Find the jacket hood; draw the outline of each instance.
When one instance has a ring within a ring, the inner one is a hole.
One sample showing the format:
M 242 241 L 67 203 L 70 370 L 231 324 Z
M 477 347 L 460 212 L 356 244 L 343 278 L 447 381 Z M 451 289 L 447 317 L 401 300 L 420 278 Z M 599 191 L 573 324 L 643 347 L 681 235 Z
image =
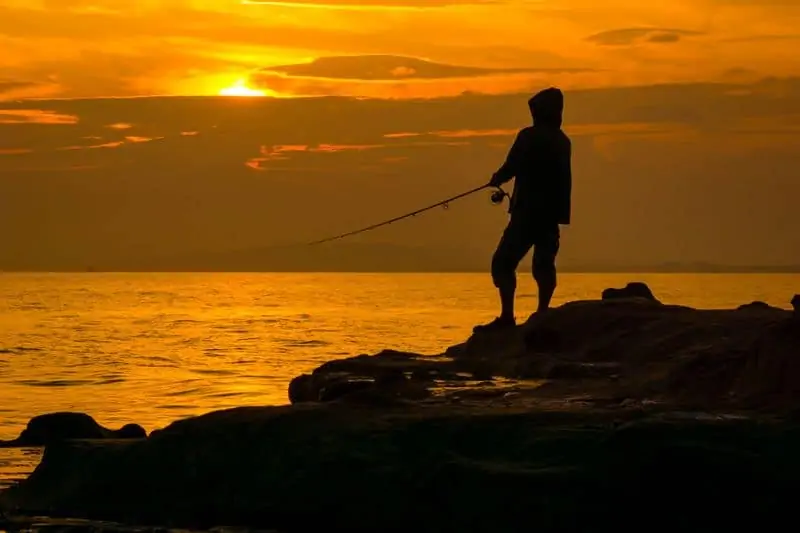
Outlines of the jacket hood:
M 564 99 L 562 91 L 554 87 L 552 87 L 539 92 L 529 99 L 528 103 L 534 123 L 535 125 L 542 126 L 560 128 L 563 121 Z

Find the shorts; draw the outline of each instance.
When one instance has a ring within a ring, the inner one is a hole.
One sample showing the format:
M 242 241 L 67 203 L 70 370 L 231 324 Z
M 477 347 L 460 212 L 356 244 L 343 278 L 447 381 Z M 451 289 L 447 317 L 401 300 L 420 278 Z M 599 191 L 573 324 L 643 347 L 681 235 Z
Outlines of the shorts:
M 552 225 L 530 224 L 516 220 L 512 218 L 505 230 L 494 254 L 492 262 L 492 272 L 496 285 L 498 280 L 502 280 L 515 273 L 520 262 L 530 250 L 534 249 L 532 264 L 534 275 L 538 272 L 549 272 L 555 269 L 556 260 L 560 247 L 560 229 L 557 223 Z

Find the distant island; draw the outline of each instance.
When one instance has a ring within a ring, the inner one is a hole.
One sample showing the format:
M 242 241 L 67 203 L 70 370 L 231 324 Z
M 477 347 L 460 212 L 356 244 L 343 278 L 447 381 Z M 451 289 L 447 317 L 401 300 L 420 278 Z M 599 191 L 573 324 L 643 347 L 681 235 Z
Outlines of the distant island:
M 77 257 L 24 260 L 0 257 L 0 272 L 337 272 L 424 273 L 485 273 L 489 267 L 491 250 L 470 249 L 462 247 L 438 247 L 356 242 L 317 246 L 285 245 L 226 251 L 168 255 L 132 254 L 126 257 Z M 648 263 L 619 262 L 615 264 L 589 261 L 578 261 L 562 258 L 558 265 L 563 273 L 800 273 L 800 265 L 785 265 L 725 264 L 697 261 L 671 261 Z
M 57 256 L 26 259 L 0 256 L 0 272 L 296 272 L 425 273 L 484 273 L 488 271 L 492 249 L 473 249 L 462 246 L 438 247 L 427 245 L 409 245 L 373 242 L 339 242 L 315 246 L 293 244 L 218 251 L 206 251 L 165 255 L 132 251 L 124 256 L 106 257 Z M 600 261 L 580 260 L 563 257 L 559 260 L 560 271 L 566 273 L 800 273 L 800 265 L 723 264 L 699 261 L 625 262 L 624 258 L 615 264 Z M 519 269 L 526 269 L 525 263 Z
M 444 269 L 428 268 L 414 268 L 404 264 L 405 268 L 392 268 L 388 265 L 376 265 L 372 262 L 359 263 L 354 261 L 350 267 L 342 267 L 299 264 L 292 267 L 285 265 L 277 265 L 270 268 L 269 265 L 235 266 L 224 268 L 215 268 L 205 265 L 166 266 L 149 268 L 120 266 L 102 268 L 93 266 L 69 268 L 48 268 L 0 269 L 0 274 L 21 273 L 180 273 L 186 272 L 199 273 L 390 273 L 448 274 L 486 273 L 487 269 L 473 266 L 453 267 Z M 800 265 L 781 266 L 777 265 L 722 265 L 698 263 L 671 263 L 650 265 L 565 265 L 560 267 L 560 272 L 566 274 L 643 274 L 647 273 L 658 274 L 800 274 Z

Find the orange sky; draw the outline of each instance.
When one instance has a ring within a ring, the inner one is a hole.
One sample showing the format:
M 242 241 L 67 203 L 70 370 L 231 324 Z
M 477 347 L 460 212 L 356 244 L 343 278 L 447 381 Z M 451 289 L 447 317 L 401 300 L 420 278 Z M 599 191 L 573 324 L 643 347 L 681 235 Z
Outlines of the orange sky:
M 193 268 L 200 264 L 229 268 L 257 268 L 261 256 L 239 254 L 273 244 L 316 239 L 398 215 L 485 182 L 502 161 L 516 130 L 530 123 L 526 102 L 532 91 L 556 84 L 566 92 L 565 132 L 574 139 L 574 224 L 565 230 L 561 259 L 565 265 L 655 264 L 670 261 L 800 265 L 800 178 L 800 58 L 800 4 L 794 0 L 528 0 L 409 0 L 244 2 L 229 0 L 0 0 L 0 255 L 0 268 Z M 423 247 L 432 258 L 425 268 L 485 268 L 505 220 L 504 211 L 477 197 L 354 240 Z M 408 258 L 407 251 L 374 251 L 375 261 Z M 282 98 L 219 98 L 222 93 L 271 94 Z M 315 255 L 297 259 L 309 268 L 325 267 Z
M 486 68 L 581 69 L 577 72 L 547 72 L 547 80 L 565 87 L 612 86 L 657 82 L 702 81 L 800 74 L 800 61 L 794 51 L 800 42 L 800 5 L 790 0 L 676 0 L 644 2 L 637 0 L 465 0 L 321 0 L 269 2 L 221 0 L 0 0 L 0 83 L 6 96 L 46 95 L 67 97 L 164 94 L 215 94 L 260 68 L 306 62 L 325 56 L 376 54 L 407 56 L 443 64 Z M 398 96 L 452 94 L 456 89 L 494 92 L 520 90 L 543 78 L 540 72 L 509 74 L 487 72 L 463 77 L 392 83 L 391 79 L 365 81 L 339 80 L 335 69 L 317 73 L 312 68 L 300 76 L 271 73 L 261 76 L 262 89 L 288 95 L 298 92 Z M 414 75 L 409 69 L 399 69 L 394 75 Z

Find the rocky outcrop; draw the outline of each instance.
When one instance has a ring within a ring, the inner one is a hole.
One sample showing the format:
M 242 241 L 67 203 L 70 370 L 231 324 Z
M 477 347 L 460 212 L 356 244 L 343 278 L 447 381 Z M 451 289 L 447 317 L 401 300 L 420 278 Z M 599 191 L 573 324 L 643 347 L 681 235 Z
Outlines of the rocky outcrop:
M 611 288 L 605 289 L 602 293 L 602 299 L 605 300 L 618 299 L 641 298 L 657 302 L 658 301 L 649 287 L 645 283 L 639 282 L 632 282 L 627 284 L 624 288 Z
M 0 448 L 45 446 L 58 443 L 59 441 L 79 439 L 138 439 L 147 437 L 146 430 L 137 424 L 128 424 L 117 430 L 108 429 L 100 425 L 89 414 L 70 412 L 59 412 L 36 416 L 30 420 L 26 427 L 17 438 L 9 441 L 0 441 Z
M 338 531 L 542 531 L 725 530 L 749 521 L 765 529 L 794 518 L 794 494 L 785 488 L 800 477 L 798 409 L 800 405 L 800 333 L 793 312 L 759 305 L 729 310 L 699 310 L 660 303 L 639 288 L 636 295 L 570 303 L 532 317 L 520 326 L 505 332 L 479 334 L 435 357 L 393 351 L 332 361 L 293 381 L 288 389 L 293 406 L 237 408 L 179 421 L 142 439 L 126 441 L 59 441 L 46 447 L 42 462 L 30 478 L 0 495 L 0 505 L 23 512 L 186 527 L 236 526 L 276 528 L 285 531 L 333 530 Z M 659 521 L 644 525 L 630 513 Z
M 373 356 L 364 355 L 347 359 L 331 361 L 322 365 L 311 374 L 303 374 L 293 379 L 289 385 L 289 398 L 291 403 L 314 402 L 326 402 L 342 400 L 353 401 L 376 401 L 398 399 L 420 400 L 429 396 L 429 392 L 424 384 L 429 381 L 428 376 L 445 372 L 450 363 L 449 361 L 438 361 L 434 358 L 390 350 L 386 350 Z
M 793 313 L 766 305 L 752 305 L 736 310 L 704 310 L 661 304 L 655 298 L 637 297 L 572 302 L 535 316 L 513 330 L 499 333 L 476 334 L 436 358 L 389 351 L 326 363 L 309 375 L 299 376 L 290 387 L 290 400 L 295 403 L 337 400 L 346 402 L 348 397 L 375 398 L 448 400 L 452 396 L 506 394 L 509 388 L 526 388 L 525 396 L 533 401 L 564 396 L 578 391 L 601 402 L 613 398 L 715 408 L 792 408 L 800 403 L 800 369 L 795 362 L 800 343 L 789 324 Z M 537 386 L 521 386 L 521 382 L 537 381 Z M 640 295 L 651 291 L 636 289 Z M 507 380 L 517 380 L 513 386 Z

